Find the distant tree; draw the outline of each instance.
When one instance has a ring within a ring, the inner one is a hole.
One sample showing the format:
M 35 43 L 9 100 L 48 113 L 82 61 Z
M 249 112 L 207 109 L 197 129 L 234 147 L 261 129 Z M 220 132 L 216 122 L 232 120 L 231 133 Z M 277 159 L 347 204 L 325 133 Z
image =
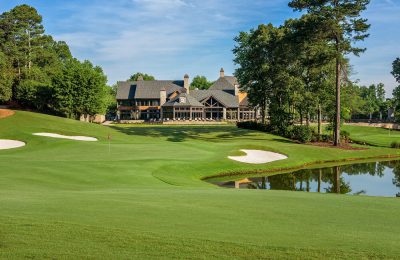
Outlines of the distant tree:
M 115 114 L 117 110 L 117 102 L 115 97 L 116 97 L 118 85 L 116 84 L 113 85 L 108 87 L 107 90 L 106 100 L 107 106 L 107 114 Z
M 208 81 L 208 79 L 204 76 L 202 76 L 198 75 L 194 77 L 191 83 L 191 89 L 195 89 L 197 88 L 201 90 L 205 90 L 209 88 L 213 83 L 213 82 Z
M 48 101 L 35 99 L 38 93 L 50 93 L 51 89 L 47 89 L 51 84 L 52 78 L 62 69 L 63 63 L 68 59 L 72 58 L 68 45 L 64 42 L 55 42 L 52 37 L 44 34 L 44 28 L 42 24 L 42 17 L 35 8 L 27 5 L 19 5 L 7 12 L 0 14 L 0 50 L 4 55 L 9 65 L 6 74 L 4 69 L 0 68 L 2 76 L 0 85 L 4 86 L 4 75 L 12 79 L 12 98 L 22 104 L 36 109 L 49 107 L 48 106 L 42 106 Z M 28 94 L 25 96 L 21 93 Z M 4 67 L 3 63 L 0 67 Z M 3 57 L 0 58 L 3 62 Z M 36 86 L 39 89 L 35 90 Z
M 400 58 L 397 58 L 393 63 L 393 67 L 392 74 L 395 78 L 398 83 L 400 83 Z
M 8 61 L 4 53 L 0 52 L 0 102 L 2 102 L 10 100 L 12 96 L 13 76 L 12 71 L 12 67 L 10 63 Z
M 36 9 L 28 5 L 25 4 L 17 6 L 11 10 L 0 15 L 0 28 L 2 28 L 0 35 L 0 43 L 3 47 L 3 51 L 6 51 L 6 55 L 13 58 L 13 64 L 15 64 L 19 78 L 21 78 L 22 70 L 26 69 L 29 73 L 33 65 L 33 61 L 36 57 L 37 51 L 41 49 L 42 44 L 45 39 L 44 30 L 42 23 L 42 18 L 38 13 Z
M 388 105 L 386 101 L 386 94 L 385 87 L 383 83 L 379 83 L 376 87 L 376 97 L 378 109 L 379 115 L 379 119 L 382 120 L 383 116 L 383 115 L 386 111 L 387 113 Z
M 148 81 L 155 80 L 155 77 L 151 75 L 144 73 L 138 72 L 134 74 L 129 78 L 129 81 L 137 81 L 141 75 L 143 78 L 143 80 Z
M 76 59 L 72 59 L 66 62 L 60 74 L 54 78 L 53 82 L 55 105 L 54 109 L 59 113 L 70 118 L 78 118 L 82 115 L 87 115 L 104 114 L 108 105 L 107 100 L 107 94 L 109 90 L 109 86 L 106 86 L 107 79 L 100 67 L 94 66 L 88 61 L 81 62 Z
M 332 50 L 335 52 L 336 68 L 336 109 L 335 132 L 335 145 L 340 145 L 341 103 L 340 95 L 342 74 L 342 64 L 345 55 L 350 53 L 358 55 L 366 50 L 352 45 L 358 41 L 363 40 L 368 36 L 367 32 L 370 26 L 367 22 L 367 20 L 360 17 L 362 11 L 366 10 L 370 0 L 326 0 L 322 1 L 308 0 L 292 0 L 288 5 L 296 10 L 301 11 L 306 10 L 308 14 L 312 15 L 312 19 L 310 19 L 310 23 L 314 24 L 314 30 L 313 34 L 317 33 L 321 39 L 325 39 L 332 46 Z
M 393 103 L 395 110 L 395 120 L 398 122 L 400 122 L 400 85 L 394 89 L 392 94 L 393 96 Z M 392 74 L 395 78 L 398 83 L 400 84 L 400 58 L 398 58 L 393 62 L 392 67 L 393 67 L 392 71 Z

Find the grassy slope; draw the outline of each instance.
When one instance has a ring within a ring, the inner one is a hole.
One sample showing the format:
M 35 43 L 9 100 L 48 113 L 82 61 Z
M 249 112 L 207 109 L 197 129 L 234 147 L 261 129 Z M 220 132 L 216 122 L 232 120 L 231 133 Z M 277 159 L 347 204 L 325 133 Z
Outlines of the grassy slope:
M 398 217 L 400 213 L 400 206 L 397 199 L 269 191 L 220 189 L 198 180 L 203 177 L 224 172 L 264 168 L 268 170 L 295 166 L 316 161 L 389 155 L 399 155 L 400 151 L 376 147 L 365 151 L 346 151 L 293 144 L 282 138 L 262 133 L 240 130 L 230 126 L 208 127 L 121 127 L 115 129 L 37 114 L 18 112 L 15 116 L 0 120 L 0 138 L 16 139 L 28 142 L 25 148 L 0 152 L 0 258 L 34 257 L 39 258 L 142 258 L 146 257 L 185 258 L 339 258 L 395 258 L 400 254 Z M 290 159 L 261 166 L 245 165 L 225 159 L 227 155 L 236 154 L 243 148 L 267 149 L 287 154 Z M 100 142 L 90 143 L 31 136 L 35 132 L 52 132 L 93 136 L 98 137 Z M 113 137 L 110 154 L 106 137 L 110 133 Z
M 390 147 L 391 143 L 394 141 L 400 141 L 400 131 L 384 129 L 384 128 L 369 127 L 355 126 L 347 125 L 342 128 L 347 131 L 351 133 L 350 138 L 356 141 L 363 142 L 373 145 L 386 147 Z

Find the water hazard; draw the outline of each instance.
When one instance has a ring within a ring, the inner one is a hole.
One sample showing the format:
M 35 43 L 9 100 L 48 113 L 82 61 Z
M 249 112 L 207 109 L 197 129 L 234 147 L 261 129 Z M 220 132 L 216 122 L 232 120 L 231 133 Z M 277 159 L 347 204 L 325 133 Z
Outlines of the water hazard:
M 306 169 L 293 172 L 264 177 L 249 177 L 239 180 L 209 180 L 209 182 L 216 184 L 222 187 L 246 189 L 284 190 L 310 192 L 331 193 L 392 197 L 400 197 L 400 161 L 385 161 L 383 162 L 359 163 L 350 165 L 338 166 L 316 169 Z

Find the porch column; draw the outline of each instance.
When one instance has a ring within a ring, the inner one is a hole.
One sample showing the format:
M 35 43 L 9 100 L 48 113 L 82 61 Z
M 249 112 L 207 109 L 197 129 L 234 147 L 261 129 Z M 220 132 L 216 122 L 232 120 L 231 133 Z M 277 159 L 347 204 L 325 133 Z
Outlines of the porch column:
M 192 120 L 192 107 L 190 107 L 190 120 Z
M 226 112 L 227 112 L 225 107 L 223 107 L 223 120 L 226 120 L 227 117 Z
M 173 107 L 173 120 L 175 120 L 175 107 Z
M 240 108 L 238 108 L 237 111 L 237 121 L 240 121 Z
M 163 120 L 163 109 L 164 108 L 160 107 L 160 119 Z
M 117 120 L 120 120 L 120 113 L 121 115 L 120 110 L 118 110 L 117 113 L 116 118 L 117 116 Z

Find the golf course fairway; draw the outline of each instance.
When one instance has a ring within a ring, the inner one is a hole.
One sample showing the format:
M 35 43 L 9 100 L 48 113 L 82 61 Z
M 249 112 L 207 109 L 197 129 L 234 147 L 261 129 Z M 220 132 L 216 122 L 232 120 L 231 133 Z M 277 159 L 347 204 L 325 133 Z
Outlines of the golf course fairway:
M 0 139 L 20 140 L 26 143 L 24 147 L 0 151 L 0 259 L 30 258 L 37 259 L 138 259 L 152 258 L 179 259 L 343 259 L 396 259 L 400 254 L 400 198 L 391 198 L 281 191 L 241 190 L 219 188 L 203 181 L 204 177 L 221 174 L 265 170 L 272 174 L 274 170 L 314 164 L 318 162 L 369 158 L 400 157 L 400 150 L 381 147 L 370 147 L 364 150 L 345 150 L 297 144 L 280 137 L 259 132 L 238 129 L 234 126 L 107 126 L 90 124 L 36 113 L 18 111 L 13 115 L 0 120 Z M 227 157 L 244 155 L 241 149 L 270 151 L 285 155 L 289 158 L 265 164 L 247 164 L 231 160 Z M 69 136 L 87 136 L 97 138 L 98 142 L 83 142 L 32 135 L 33 133 L 53 133 Z

